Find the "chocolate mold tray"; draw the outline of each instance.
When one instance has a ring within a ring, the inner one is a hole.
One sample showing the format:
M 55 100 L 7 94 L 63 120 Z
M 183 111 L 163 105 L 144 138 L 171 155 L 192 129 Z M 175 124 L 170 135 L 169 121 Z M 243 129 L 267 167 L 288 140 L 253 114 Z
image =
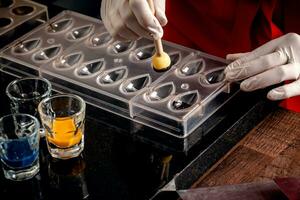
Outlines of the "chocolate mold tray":
M 80 42 L 90 36 L 94 31 L 95 27 L 102 28 L 104 27 L 98 27 L 100 21 L 83 15 L 74 16 L 72 12 L 66 11 L 58 15 L 53 18 L 48 22 L 42 26 L 37 27 L 36 29 L 20 38 L 10 45 L 10 47 L 3 51 L 1 58 L 2 60 L 1 62 L 9 65 L 11 61 L 22 65 L 21 69 L 25 67 L 31 69 L 29 73 L 36 74 L 39 70 L 41 65 L 45 65 L 61 55 L 64 50 L 73 45 Z M 19 66 L 13 66 L 15 68 Z
M 121 42 L 112 40 L 111 36 L 107 33 L 103 24 L 100 20 L 69 11 L 64 11 L 45 24 L 39 27 L 12 44 L 1 55 L 1 62 L 6 61 L 11 69 L 25 70 L 29 69 L 50 80 L 57 91 L 70 92 L 81 95 L 91 104 L 114 113 L 141 123 L 150 126 L 179 138 L 187 137 L 192 131 L 200 125 L 223 104 L 227 101 L 230 95 L 225 98 L 216 98 L 219 94 L 229 91 L 229 84 L 224 82 L 223 70 L 226 64 L 225 60 L 169 42 L 163 41 L 164 49 L 170 56 L 172 61 L 171 68 L 165 72 L 156 72 L 151 66 L 151 57 L 154 51 L 153 41 L 143 38 L 136 41 Z
M 94 99 L 96 105 L 101 105 L 101 107 L 115 113 L 129 117 L 129 103 L 132 98 L 137 95 L 150 85 L 162 78 L 167 72 L 161 73 L 154 71 L 151 66 L 151 57 L 154 50 L 153 44 L 150 40 L 142 39 L 132 42 L 112 42 L 108 39 L 103 39 L 107 42 L 95 47 L 93 43 L 95 37 L 102 40 L 102 37 L 107 37 L 108 33 L 95 31 L 95 34 L 85 41 L 68 49 L 59 57 L 52 62 L 42 66 L 41 71 L 42 76 L 59 85 L 68 85 L 72 88 L 76 87 L 77 92 L 86 96 Z M 175 48 L 165 44 L 165 51 L 169 53 L 172 61 L 172 67 L 175 67 L 183 61 L 182 57 L 186 57 L 192 53 L 187 50 Z
M 160 81 L 151 85 L 140 94 L 133 98 L 130 105 L 131 117 L 132 117 L 153 127 L 159 127 L 170 132 L 176 133 L 182 136 L 193 131 L 220 107 L 231 96 L 224 96 L 221 101 L 217 101 L 216 98 L 222 92 L 230 93 L 230 85 L 224 82 L 224 75 L 223 71 L 226 64 L 222 60 L 199 52 L 172 70 Z
M 2 0 L 0 3 L 0 42 L 1 48 L 10 42 L 11 42 L 23 33 L 23 34 L 48 20 L 47 7 L 37 3 L 31 1 L 21 0 Z

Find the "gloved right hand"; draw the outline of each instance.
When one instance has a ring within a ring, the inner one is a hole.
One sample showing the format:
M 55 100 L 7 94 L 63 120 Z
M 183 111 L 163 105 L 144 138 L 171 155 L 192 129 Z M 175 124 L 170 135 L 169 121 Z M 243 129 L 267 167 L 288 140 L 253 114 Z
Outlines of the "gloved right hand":
M 161 38 L 163 35 L 163 31 L 162 26 L 167 25 L 167 19 L 165 13 L 165 0 L 153 0 L 155 11 L 155 17 L 152 13 L 147 0 L 102 0 L 101 9 L 101 17 L 104 24 L 106 28 L 113 38 L 117 40 L 135 40 L 141 37 L 147 37 L 151 36 L 155 39 Z

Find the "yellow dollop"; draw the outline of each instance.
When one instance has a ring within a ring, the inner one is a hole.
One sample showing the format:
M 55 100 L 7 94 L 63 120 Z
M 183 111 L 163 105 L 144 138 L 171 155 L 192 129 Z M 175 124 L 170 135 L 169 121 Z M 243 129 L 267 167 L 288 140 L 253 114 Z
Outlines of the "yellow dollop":
M 159 55 L 155 53 L 153 57 L 152 58 L 152 64 L 153 68 L 157 71 L 163 71 L 169 68 L 171 63 L 171 60 L 168 54 L 164 52 L 160 55 Z
M 80 130 L 84 127 L 76 128 L 74 121 L 74 119 L 67 117 L 63 118 L 56 118 L 53 123 L 53 131 L 55 133 L 51 136 L 47 133 L 47 138 L 49 142 L 61 148 L 67 148 L 79 143 L 80 142 L 82 138 L 83 130 Z

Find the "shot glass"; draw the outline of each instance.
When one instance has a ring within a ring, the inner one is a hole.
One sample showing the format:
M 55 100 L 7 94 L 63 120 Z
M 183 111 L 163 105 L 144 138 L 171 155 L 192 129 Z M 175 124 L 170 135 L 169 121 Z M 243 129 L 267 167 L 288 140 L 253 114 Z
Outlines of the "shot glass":
M 29 114 L 35 117 L 40 121 L 39 115 L 38 112 L 38 105 L 42 99 L 43 99 L 50 96 L 51 94 L 51 85 L 49 81 L 43 78 L 35 77 L 33 78 L 26 78 L 18 79 L 13 81 L 8 85 L 6 89 L 6 93 L 10 100 L 11 104 L 11 112 L 14 113 L 24 113 Z M 44 135 L 44 131 L 41 127 L 40 132 L 40 133 L 43 138 Z
M 42 124 L 45 129 L 47 146 L 50 153 L 52 157 L 62 159 L 67 159 L 71 158 L 76 157 L 83 151 L 84 147 L 84 133 L 85 111 L 86 105 L 84 101 L 81 97 L 75 95 L 69 94 L 62 94 L 49 97 L 41 101 L 38 107 L 39 112 Z
M 4 172 L 4 175 L 7 179 L 19 181 L 29 179 L 36 175 L 39 171 L 39 124 L 38 120 L 34 117 L 30 115 L 26 114 L 11 114 L 0 118 L 0 156 L 2 164 L 2 168 Z

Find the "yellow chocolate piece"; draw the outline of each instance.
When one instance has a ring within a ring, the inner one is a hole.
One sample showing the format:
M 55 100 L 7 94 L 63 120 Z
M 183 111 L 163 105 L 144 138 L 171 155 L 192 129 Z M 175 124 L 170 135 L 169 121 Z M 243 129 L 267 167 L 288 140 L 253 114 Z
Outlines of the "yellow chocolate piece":
M 67 148 L 79 143 L 82 137 L 82 130 L 80 130 L 84 127 L 80 127 L 76 130 L 75 124 L 74 123 L 74 119 L 73 119 L 69 117 L 64 117 L 66 118 L 56 118 L 53 122 L 53 131 L 54 133 L 52 138 L 49 134 L 47 134 L 47 138 L 49 142 L 61 148 Z
M 153 57 L 152 58 L 152 64 L 153 68 L 157 71 L 162 71 L 168 69 L 169 65 L 170 67 L 171 61 L 171 60 L 168 54 L 164 52 L 163 52 L 160 56 L 155 53 Z

